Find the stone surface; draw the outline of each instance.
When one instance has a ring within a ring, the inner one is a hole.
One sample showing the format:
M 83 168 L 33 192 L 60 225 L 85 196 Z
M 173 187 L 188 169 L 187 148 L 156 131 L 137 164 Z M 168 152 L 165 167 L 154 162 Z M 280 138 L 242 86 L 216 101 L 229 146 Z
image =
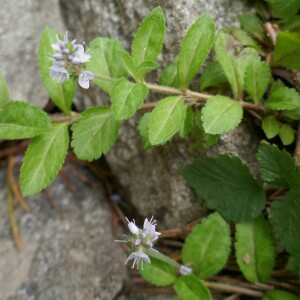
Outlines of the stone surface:
M 0 169 L 0 300 L 67 300 L 71 299 L 86 300 L 111 300 L 121 291 L 124 277 L 128 274 L 123 264 L 127 257 L 121 247 L 114 242 L 111 226 L 111 216 L 110 209 L 103 195 L 101 190 L 89 188 L 73 175 L 70 169 L 66 168 L 67 173 L 77 190 L 75 194 L 69 191 L 58 176 L 51 188 L 52 197 L 63 211 L 63 214 L 52 208 L 43 194 L 28 198 L 26 203 L 31 207 L 31 212 L 25 213 L 17 208 L 17 220 L 19 225 L 22 241 L 21 251 L 16 250 L 11 236 L 5 193 L 5 172 Z
M 182 226 L 204 215 L 206 211 L 203 205 L 192 192 L 178 173 L 180 168 L 199 156 L 199 154 L 188 154 L 188 144 L 184 141 L 174 140 L 165 146 L 145 151 L 142 148 L 139 136 L 136 129 L 137 121 L 141 114 L 123 123 L 118 140 L 107 156 L 107 160 L 115 173 L 128 191 L 130 199 L 141 215 L 146 216 L 154 215 L 163 227 L 173 227 Z M 194 1 L 190 0 L 164 1 L 153 0 L 141 1 L 78 0 L 74 1 L 60 0 L 62 12 L 66 27 L 76 36 L 87 41 L 91 40 L 98 36 L 109 36 L 120 40 L 126 49 L 130 51 L 130 46 L 137 28 L 141 21 L 151 10 L 160 5 L 165 13 L 167 25 L 167 31 L 165 45 L 159 60 L 161 66 L 166 66 L 173 60 L 179 50 L 180 42 L 190 24 L 203 12 L 210 11 L 219 29 L 224 26 L 238 26 L 237 15 L 249 10 L 246 1 L 234 0 Z M 225 135 L 211 153 L 226 152 L 242 153 L 246 160 L 254 160 L 254 152 L 252 152 L 256 145 L 255 135 L 243 124 L 236 132 Z M 88 106 L 96 102 L 101 103 L 102 94 L 97 91 L 90 90 L 86 97 L 82 95 L 84 106 Z M 157 80 L 157 75 L 147 79 Z
M 55 28 L 59 31 L 64 31 L 63 23 L 61 17 L 59 9 L 58 0 L 43 0 L 39 1 L 31 0 L 1 0 L 0 18 L 1 22 L 0 31 L 0 71 L 4 73 L 10 90 L 10 95 L 12 99 L 25 100 L 41 107 L 45 105 L 48 101 L 48 97 L 41 81 L 38 69 L 38 61 L 37 56 L 39 39 L 43 30 L 46 25 Z

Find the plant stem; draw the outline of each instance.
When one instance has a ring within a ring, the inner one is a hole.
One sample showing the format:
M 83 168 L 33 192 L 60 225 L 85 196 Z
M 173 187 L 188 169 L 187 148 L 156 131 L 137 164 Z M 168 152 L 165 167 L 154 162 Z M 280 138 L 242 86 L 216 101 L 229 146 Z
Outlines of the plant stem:
M 177 95 L 181 95 L 185 97 L 194 99 L 199 100 L 206 101 L 214 96 L 215 95 L 211 95 L 202 93 L 195 92 L 188 89 L 182 90 L 166 86 L 163 86 L 149 83 L 145 83 L 146 86 L 151 90 L 155 92 L 165 93 L 170 94 Z M 259 111 L 265 111 L 264 107 L 260 105 L 243 101 L 232 100 L 235 102 L 240 104 L 243 108 L 248 109 Z
M 223 283 L 214 282 L 204 281 L 205 285 L 209 288 L 219 290 L 225 292 L 229 292 L 241 294 L 251 296 L 260 298 L 263 297 L 264 294 L 261 292 L 257 291 L 242 287 L 235 286 Z

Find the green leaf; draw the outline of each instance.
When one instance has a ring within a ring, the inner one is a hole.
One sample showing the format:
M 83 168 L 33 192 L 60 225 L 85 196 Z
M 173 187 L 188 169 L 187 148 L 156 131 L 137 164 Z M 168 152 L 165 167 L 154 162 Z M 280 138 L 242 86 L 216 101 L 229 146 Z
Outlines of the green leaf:
M 199 83 L 200 85 L 200 90 L 203 91 L 208 88 L 210 87 L 214 87 L 228 82 L 223 70 L 219 62 L 215 61 L 216 62 L 210 62 L 201 75 Z
M 99 158 L 102 154 L 106 154 L 112 146 L 118 137 L 119 131 L 120 122 L 115 119 L 109 107 L 92 107 L 83 112 L 81 117 L 75 122 L 71 128 L 73 133 L 73 137 L 71 145 L 76 155 L 79 159 L 91 161 Z
M 50 73 L 49 68 L 54 64 L 48 57 L 52 57 L 55 52 L 50 45 L 57 42 L 56 36 L 57 32 L 50 28 L 46 27 L 43 32 L 40 40 L 38 54 L 39 64 L 39 68 L 42 80 L 45 87 L 49 95 L 52 100 L 63 112 L 69 114 L 74 95 L 76 90 L 77 82 L 75 78 L 71 78 L 63 82 L 62 84 L 57 82 L 50 77 Z
M 282 124 L 279 130 L 279 136 L 284 146 L 285 145 L 289 145 L 293 143 L 295 139 L 295 134 L 293 128 L 288 124 Z
M 281 25 L 281 30 L 284 31 L 289 31 L 300 32 L 300 15 L 297 15 L 293 17 L 288 19 L 288 20 Z
M 283 188 L 292 188 L 300 192 L 299 181 L 300 183 L 300 170 L 296 166 L 296 161 L 289 153 L 284 150 L 280 151 L 276 145 L 272 145 L 265 142 L 261 142 L 258 150 L 257 157 L 260 167 L 260 173 L 263 180 L 275 186 Z
M 238 57 L 235 53 L 238 46 L 234 38 L 222 32 L 220 32 L 217 38 L 215 45 L 216 56 L 218 61 L 222 67 L 227 79 L 230 84 L 235 98 L 240 98 L 242 93 L 244 81 L 244 77 L 245 65 L 242 58 L 238 58 Z
M 170 285 L 174 283 L 176 279 L 176 273 L 174 268 L 170 265 L 169 264 L 158 259 L 153 257 L 151 257 L 151 263 L 149 264 L 145 263 L 144 265 L 144 269 L 139 268 L 140 273 L 143 278 L 157 286 L 166 286 Z
M 116 80 L 122 77 L 127 77 L 127 70 L 124 66 L 122 58 L 124 57 L 119 54 L 125 51 L 124 50 L 120 42 L 113 39 L 100 37 L 93 40 L 89 45 L 89 50 L 92 54 L 90 61 L 86 63 L 86 69 L 94 73 L 97 77 L 92 81 L 105 92 L 110 94 L 113 85 Z
M 6 81 L 4 76 L 0 71 L 0 109 L 7 103 L 8 103 L 10 99 L 9 97 L 9 93 Z
M 208 100 L 205 106 L 202 110 L 202 115 L 203 127 L 206 133 L 213 134 L 221 134 L 225 132 L 229 131 L 235 127 L 240 123 L 243 116 L 243 110 L 240 104 L 226 97 L 217 95 L 213 97 Z
M 184 121 L 186 111 L 186 107 L 183 100 L 181 96 L 170 96 L 159 101 L 158 103 L 152 112 L 149 127 L 149 133 L 150 143 L 153 145 L 158 145 L 163 143 L 169 140 L 179 129 Z
M 191 133 L 193 139 L 189 142 L 189 151 L 192 151 L 197 150 L 201 152 L 213 145 L 219 140 L 220 135 L 213 135 L 209 134 L 204 131 L 202 122 L 201 117 L 201 110 L 196 110 L 194 113 L 194 122 Z
M 271 139 L 278 135 L 281 124 L 282 123 L 278 122 L 274 116 L 266 116 L 262 121 L 262 128 L 268 139 Z
M 249 62 L 246 68 L 245 73 L 245 89 L 250 96 L 251 96 L 255 103 L 262 102 L 262 98 L 269 84 L 271 75 L 270 68 L 267 63 L 260 60 L 259 56 L 254 49 L 250 57 Z
M 264 1 L 268 2 L 272 10 L 272 14 L 276 17 L 283 18 L 289 18 L 297 14 L 300 8 L 300 4 L 299 0 L 291 0 L 287 1 L 283 0 L 266 0 Z
M 183 89 L 187 88 L 190 82 L 198 72 L 201 66 L 211 50 L 215 39 L 215 34 L 216 30 L 215 25 L 209 13 L 205 13 L 191 26 L 184 37 L 182 42 L 178 60 L 178 75 L 181 86 Z
M 0 138 L 11 140 L 18 139 L 30 138 L 45 132 L 51 127 L 51 122 L 47 114 L 38 108 L 28 103 L 20 101 L 13 101 L 6 104 L 0 111 Z
M 292 33 L 288 32 L 281 32 L 277 37 L 274 52 L 274 61 L 286 67 L 291 68 L 300 69 L 299 50 L 300 52 L 300 36 L 297 34 Z
M 292 190 L 291 190 L 282 197 L 271 204 L 270 217 L 270 221 L 272 225 L 275 235 L 288 252 L 299 259 L 300 257 L 300 218 L 300 198 L 299 194 Z
M 58 124 L 54 124 L 53 127 L 43 134 L 35 137 L 29 145 L 24 157 L 21 168 L 20 183 L 21 189 L 23 196 L 27 196 L 35 194 L 39 192 L 51 183 L 62 167 L 67 153 L 69 141 L 68 127 L 68 123 L 62 123 Z
M 270 90 L 270 94 L 272 94 L 276 91 L 283 87 L 286 87 L 283 82 L 279 79 L 277 79 L 272 85 Z
M 152 147 L 152 146 L 149 139 L 149 125 L 151 118 L 151 112 L 147 113 L 145 113 L 139 121 L 138 128 L 139 131 L 142 139 L 142 143 L 144 147 L 144 149 L 148 149 Z
M 161 85 L 170 86 L 175 88 L 179 88 L 180 86 L 177 70 L 177 64 L 175 63 L 165 68 L 162 73 L 160 81 Z
M 231 242 L 230 235 L 230 228 L 226 221 L 216 212 L 215 212 L 203 220 L 201 224 L 196 225 L 191 233 L 187 237 L 182 250 L 182 257 L 184 264 L 191 265 L 194 274 L 198 276 L 199 278 L 204 279 L 217 273 L 226 265 L 230 251 Z
M 196 277 L 192 275 L 189 275 L 185 276 L 180 276 L 175 282 L 174 287 L 176 292 L 180 297 L 180 299 L 185 300 L 212 300 L 212 297 L 209 291 L 202 281 Z
M 288 270 L 294 274 L 294 275 L 299 276 L 300 276 L 300 257 L 298 258 L 291 256 L 290 256 L 287 263 L 286 268 Z
M 294 89 L 292 88 L 283 87 L 279 88 L 275 88 L 277 89 L 275 91 L 271 93 L 270 97 L 268 100 L 268 107 L 275 110 L 290 110 L 298 108 L 300 108 L 300 96 L 298 92 Z
M 297 296 L 288 292 L 281 290 L 269 290 L 271 291 L 267 291 L 263 299 L 261 300 L 300 300 L 300 297 Z
M 300 119 L 300 107 L 297 109 L 285 111 L 282 111 L 281 115 L 290 119 L 293 120 L 299 121 Z
M 243 274 L 249 282 L 254 283 L 259 282 L 266 283 L 269 279 L 275 263 L 275 250 L 269 225 L 262 215 L 248 222 L 237 224 L 236 227 L 236 235 L 235 252 L 238 264 Z
M 187 181 L 196 191 L 197 195 L 205 200 L 208 207 L 212 209 L 216 209 L 228 220 L 236 222 L 244 222 L 259 215 L 265 204 L 265 195 L 262 186 L 251 174 L 249 169 L 238 157 L 225 155 L 219 155 L 215 157 L 209 157 L 196 161 L 189 166 L 182 169 L 181 173 Z
M 256 37 L 260 37 L 258 38 L 263 39 L 265 38 L 264 31 L 264 26 L 263 21 L 252 13 L 245 13 L 238 17 L 239 20 L 243 29 L 253 36 Z
M 143 81 L 146 74 L 151 71 L 157 68 L 158 67 L 158 63 L 157 62 L 148 60 L 143 62 L 137 67 L 135 75 L 135 78 L 140 81 Z
M 186 112 L 185 116 L 184 121 L 179 129 L 179 134 L 181 138 L 186 138 L 189 134 L 192 129 L 194 122 L 194 116 L 192 108 L 189 105 L 186 110 Z
M 117 120 L 121 120 L 130 118 L 136 111 L 136 110 L 140 108 L 148 93 L 148 88 L 144 84 L 140 83 L 135 84 L 130 82 L 126 79 L 119 79 L 113 86 L 111 92 L 112 111 L 114 116 Z
M 246 47 L 250 47 L 255 49 L 259 52 L 260 48 L 257 42 L 245 31 L 240 29 L 233 28 L 228 31 L 242 46 Z
M 136 66 L 138 66 L 145 61 L 155 61 L 158 55 L 162 49 L 165 36 L 165 20 L 163 12 L 161 7 L 157 7 L 144 19 L 137 31 L 132 45 L 132 58 Z
M 131 56 L 130 55 L 127 51 L 119 51 L 118 53 L 120 60 L 121 61 L 124 68 L 130 76 L 134 78 L 136 70 L 136 67 Z

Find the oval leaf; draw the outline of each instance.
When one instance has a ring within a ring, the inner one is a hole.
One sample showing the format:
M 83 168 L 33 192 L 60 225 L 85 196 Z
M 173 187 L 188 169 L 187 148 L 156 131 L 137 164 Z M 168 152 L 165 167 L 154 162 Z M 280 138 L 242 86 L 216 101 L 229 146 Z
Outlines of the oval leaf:
M 236 222 L 243 222 L 259 215 L 265 204 L 265 195 L 262 186 L 251 174 L 249 169 L 238 157 L 225 155 L 219 155 L 215 157 L 209 157 L 196 161 L 189 166 L 182 169 L 181 173 L 191 186 L 195 188 L 197 195 L 205 200 L 209 208 L 216 209 L 228 220 Z
M 278 122 L 274 116 L 267 116 L 267 117 L 263 119 L 262 124 L 262 128 L 266 135 L 268 139 L 274 138 L 277 134 L 278 135 L 281 124 L 282 123 Z
M 240 269 L 248 281 L 253 283 L 258 282 L 266 283 L 269 279 L 275 263 L 275 250 L 269 226 L 263 216 L 261 216 L 245 223 L 236 224 L 236 237 L 235 250 L 238 266 L 239 264 Z
M 151 118 L 151 112 L 147 112 L 149 113 L 145 113 L 139 121 L 138 128 L 139 131 L 142 139 L 142 143 L 145 150 L 146 149 L 151 148 L 152 146 L 149 140 L 149 125 Z
M 179 88 L 180 86 L 177 70 L 177 65 L 178 64 L 174 63 L 164 69 L 161 76 L 160 81 L 161 85 L 170 86 L 175 88 Z
M 39 192 L 48 185 L 51 183 L 60 170 L 64 162 L 67 153 L 69 140 L 68 127 L 66 123 L 52 125 L 54 126 L 45 133 L 34 138 L 28 147 L 22 163 L 20 181 L 21 189 L 23 196 L 31 195 Z
M 125 79 L 121 79 L 114 84 L 112 88 L 111 93 L 112 111 L 116 119 L 119 120 L 127 119 L 133 115 L 141 106 L 148 93 L 148 88 L 144 84 L 140 83 L 135 84 Z
M 117 139 L 119 133 L 119 129 L 120 123 L 114 117 L 109 107 L 95 107 L 86 110 L 79 119 L 75 122 L 71 128 L 73 133 L 71 145 L 76 155 L 79 159 L 91 161 L 99 158 L 102 154 L 106 154 Z
M 144 269 L 139 269 L 141 276 L 148 281 L 156 285 L 157 286 L 165 286 L 170 285 L 174 283 L 176 279 L 176 274 L 175 270 L 172 266 L 167 263 L 153 257 L 151 257 L 151 263 L 149 264 L 144 264 Z
M 184 37 L 182 42 L 178 60 L 178 75 L 181 86 L 183 89 L 187 87 L 199 70 L 201 66 L 211 50 L 215 39 L 215 34 L 216 30 L 215 25 L 209 13 L 205 13 L 191 26 Z
M 282 124 L 279 130 L 279 136 L 284 146 L 285 145 L 289 145 L 293 143 L 295 139 L 295 134 L 293 128 L 288 124 Z
M 145 61 L 155 61 L 159 53 L 161 52 L 164 40 L 165 34 L 165 19 L 161 7 L 157 7 L 144 19 L 137 31 L 132 45 L 132 58 L 136 66 L 138 66 Z
M 40 40 L 38 54 L 39 64 L 39 68 L 42 80 L 45 87 L 50 97 L 55 104 L 65 113 L 69 113 L 74 95 L 76 90 L 77 83 L 75 79 L 66 80 L 62 84 L 57 82 L 50 77 L 50 73 L 49 69 L 54 63 L 49 59 L 55 52 L 50 45 L 57 42 L 56 36 L 57 32 L 50 28 L 46 27 L 43 32 Z
M 104 91 L 107 93 L 110 93 L 114 82 L 114 78 L 116 80 L 122 77 L 127 77 L 127 71 L 124 66 L 123 61 L 121 57 L 120 52 L 125 52 L 120 42 L 116 40 L 107 38 L 99 38 L 101 37 L 95 39 L 89 44 L 89 48 L 92 54 L 90 61 L 86 63 L 86 69 L 94 73 L 96 76 L 93 82 Z
M 206 133 L 213 134 L 221 134 L 225 132 L 229 131 L 235 127 L 240 123 L 243 116 L 243 110 L 240 104 L 234 101 L 229 98 L 222 96 L 214 96 L 208 100 L 205 106 L 202 110 L 202 114 L 201 118 L 203 122 L 203 127 Z
M 275 235 L 288 252 L 298 258 L 300 258 L 300 251 L 299 253 L 300 245 L 300 198 L 299 194 L 292 190 L 276 201 L 272 202 L 270 214 L 270 221 L 272 225 Z
M 210 292 L 200 279 L 192 275 L 188 275 L 186 276 L 180 276 L 176 281 L 174 285 L 175 290 L 182 300 L 211 300 L 212 298 Z
M 290 110 L 298 108 L 300 108 L 300 96 L 298 92 L 295 89 L 286 87 L 280 87 L 275 90 L 276 91 L 271 91 L 271 95 L 269 99 L 268 100 L 268 107 L 275 110 Z
M 183 122 L 185 117 L 186 107 L 181 96 L 172 96 L 160 100 L 152 112 L 149 127 L 149 136 L 151 144 L 154 145 L 162 144 L 171 138 L 179 129 Z
M 18 101 L 13 101 L 6 104 L 0 111 L 0 138 L 11 140 L 18 139 L 30 138 L 40 134 L 48 130 L 51 126 L 51 122 L 49 118 L 46 113 L 39 109 L 39 108 L 24 102 Z
M 9 102 L 9 93 L 7 85 L 4 77 L 2 73 L 0 71 L 0 108 L 4 106 L 5 104 Z
M 201 224 L 196 225 L 192 232 L 187 236 L 182 252 L 182 257 L 184 264 L 191 265 L 194 274 L 198 276 L 199 278 L 204 279 L 217 273 L 225 266 L 230 252 L 231 241 L 230 238 L 230 228 L 226 221 L 216 212 L 203 220 Z

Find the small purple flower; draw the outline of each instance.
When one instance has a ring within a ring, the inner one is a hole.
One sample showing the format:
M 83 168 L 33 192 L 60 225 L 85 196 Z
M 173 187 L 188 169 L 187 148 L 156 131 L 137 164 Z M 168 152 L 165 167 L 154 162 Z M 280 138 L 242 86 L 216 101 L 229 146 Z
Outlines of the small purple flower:
M 134 219 L 131 223 L 128 219 L 127 217 L 126 219 L 128 223 L 128 227 L 131 232 L 131 233 L 136 234 L 140 233 L 139 232 L 139 228 L 135 225 L 135 223 Z
M 86 62 L 90 61 L 90 59 L 91 55 L 85 53 L 83 45 L 79 44 L 77 46 L 77 51 L 76 49 L 75 55 L 71 62 L 74 64 L 86 63 Z
M 64 64 L 65 63 L 57 61 L 59 62 L 55 62 L 52 64 L 54 65 L 49 68 L 50 70 L 50 76 L 51 76 L 54 81 L 55 79 L 58 83 L 62 83 L 66 80 L 69 80 L 69 75 L 68 71 L 64 68 Z
M 188 275 L 192 273 L 192 268 L 190 268 L 184 265 L 181 265 L 179 269 L 180 274 L 183 275 Z
M 84 70 L 84 71 L 81 72 L 79 76 L 78 81 L 79 84 L 82 88 L 87 89 L 89 88 L 89 81 L 94 79 L 95 77 L 95 76 L 92 72 Z
M 143 269 L 143 262 L 145 261 L 147 263 L 151 263 L 151 261 L 148 255 L 141 251 L 136 251 L 138 252 L 132 252 L 128 257 L 125 263 L 126 264 L 129 260 L 134 259 L 134 261 L 132 267 L 133 269 L 136 263 L 137 268 L 138 270 L 139 263 L 141 259 L 142 261 L 142 271 Z

